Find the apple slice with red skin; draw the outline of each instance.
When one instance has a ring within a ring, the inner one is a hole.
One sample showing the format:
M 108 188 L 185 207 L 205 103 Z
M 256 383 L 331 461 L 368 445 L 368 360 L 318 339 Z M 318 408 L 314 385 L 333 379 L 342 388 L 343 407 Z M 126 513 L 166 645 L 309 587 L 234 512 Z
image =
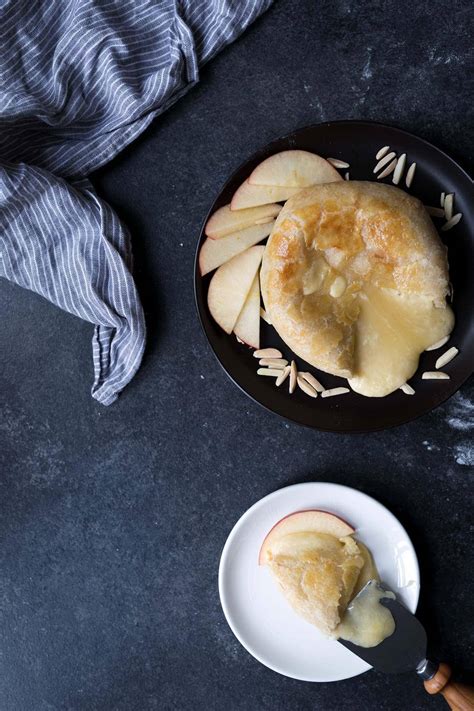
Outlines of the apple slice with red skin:
M 316 154 L 301 150 L 286 150 L 271 156 L 258 165 L 248 178 L 249 185 L 257 185 L 295 187 L 303 188 L 318 184 L 334 182 L 342 180 L 341 176 L 337 171 L 328 161 Z
M 355 533 L 355 529 L 347 522 L 338 516 L 329 512 L 321 510 L 305 510 L 293 513 L 285 517 L 276 523 L 266 536 L 261 547 L 258 561 L 260 565 L 264 565 L 267 551 L 271 548 L 273 542 L 283 536 L 294 533 L 309 531 L 317 533 L 332 535 L 338 539 Z

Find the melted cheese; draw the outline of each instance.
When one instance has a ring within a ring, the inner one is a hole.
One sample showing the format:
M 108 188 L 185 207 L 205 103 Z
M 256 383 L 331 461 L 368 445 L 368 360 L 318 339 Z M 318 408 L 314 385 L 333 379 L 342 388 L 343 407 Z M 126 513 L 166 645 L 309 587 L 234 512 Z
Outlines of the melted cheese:
M 348 607 L 341 622 L 336 629 L 334 636 L 350 641 L 359 646 L 367 648 L 376 646 L 388 637 L 392 635 L 395 630 L 395 624 L 391 611 L 379 602 L 383 598 L 395 599 L 395 595 L 391 592 L 382 590 L 374 581 L 367 584 L 365 588 L 354 598 Z
M 354 376 L 349 379 L 350 386 L 355 391 L 367 396 L 378 397 L 386 395 L 398 388 L 412 377 L 418 368 L 419 356 L 430 344 L 434 343 L 452 330 L 454 318 L 450 308 L 437 308 L 431 299 L 418 294 L 402 294 L 392 289 L 380 288 L 365 284 L 359 295 L 359 316 L 356 327 Z

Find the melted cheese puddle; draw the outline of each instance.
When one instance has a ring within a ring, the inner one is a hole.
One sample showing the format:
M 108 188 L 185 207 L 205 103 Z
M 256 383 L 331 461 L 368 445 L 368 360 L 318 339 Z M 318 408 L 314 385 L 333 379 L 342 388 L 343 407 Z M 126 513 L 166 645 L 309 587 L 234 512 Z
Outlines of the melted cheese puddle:
M 382 397 L 397 389 L 411 378 L 418 368 L 419 356 L 428 346 L 450 333 L 455 319 L 450 308 L 436 308 L 431 299 L 421 295 L 411 294 L 400 294 L 392 289 L 375 287 L 366 284 L 363 291 L 359 292 L 360 311 L 356 326 L 355 349 L 355 376 L 349 379 L 350 386 L 355 392 L 372 397 Z
M 351 642 L 365 648 L 377 646 L 385 639 L 393 634 L 395 630 L 395 624 L 391 611 L 379 602 L 383 598 L 395 599 L 393 592 L 381 590 L 375 581 L 370 581 L 366 586 L 352 601 L 348 607 L 341 622 L 335 630 L 335 636 Z
M 328 313 L 333 313 L 339 323 L 341 335 L 345 328 L 353 329 L 354 339 L 354 351 L 353 360 L 349 350 L 348 373 L 353 372 L 348 379 L 351 388 L 356 392 L 369 397 L 383 397 L 398 389 L 414 375 L 418 367 L 420 354 L 429 346 L 450 333 L 454 324 L 454 316 L 450 306 L 436 307 L 429 296 L 412 293 L 401 293 L 392 288 L 375 286 L 368 277 L 361 279 L 361 274 L 353 282 L 342 265 L 336 268 L 331 250 L 326 250 L 324 255 L 307 250 L 302 281 L 303 300 L 301 310 L 305 317 L 316 320 L 325 303 Z M 359 263 L 364 255 L 360 254 Z

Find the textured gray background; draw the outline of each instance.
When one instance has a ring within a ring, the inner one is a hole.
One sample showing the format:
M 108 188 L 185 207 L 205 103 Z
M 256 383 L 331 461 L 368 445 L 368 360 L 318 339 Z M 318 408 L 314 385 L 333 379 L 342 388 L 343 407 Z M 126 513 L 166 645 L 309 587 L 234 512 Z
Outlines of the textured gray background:
M 281 0 L 240 39 L 202 71 L 202 82 L 95 179 L 98 188 L 133 229 L 139 287 L 147 313 L 149 332 L 147 355 L 138 376 L 117 403 L 107 410 L 91 400 L 91 326 L 57 310 L 41 298 L 6 283 L 0 285 L 1 332 L 0 615 L 0 707 L 1 711 L 197 709 L 242 710 L 443 709 L 443 701 L 428 698 L 415 677 L 387 678 L 374 672 L 337 684 L 312 685 L 282 678 L 255 662 L 236 641 L 223 618 L 216 590 L 219 554 L 230 528 L 249 505 L 280 486 L 301 481 L 331 480 L 360 488 L 389 506 L 407 528 L 416 545 L 422 569 L 421 617 L 430 628 L 432 653 L 442 655 L 472 680 L 473 638 L 465 622 L 473 619 L 471 530 L 474 408 L 473 380 L 442 408 L 408 426 L 364 437 L 323 434 L 289 424 L 254 405 L 230 383 L 210 352 L 195 314 L 192 279 L 194 252 L 201 220 L 228 173 L 263 143 L 300 125 L 343 117 L 375 119 L 411 130 L 441 146 L 472 171 L 472 71 L 470 2 L 326 2 Z

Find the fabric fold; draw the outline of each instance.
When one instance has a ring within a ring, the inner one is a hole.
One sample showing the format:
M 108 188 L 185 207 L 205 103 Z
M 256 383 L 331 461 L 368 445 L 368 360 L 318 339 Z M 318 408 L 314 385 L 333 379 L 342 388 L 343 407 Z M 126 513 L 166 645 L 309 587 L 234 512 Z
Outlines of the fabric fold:
M 271 0 L 49 0 L 5 0 L 0 8 L 0 274 L 18 285 L 31 289 L 67 311 L 94 324 L 93 347 L 94 381 L 91 394 L 101 403 L 110 404 L 133 377 L 140 364 L 145 344 L 145 325 L 143 312 L 132 275 L 132 256 L 129 232 L 109 205 L 97 196 L 86 175 L 108 162 L 199 79 L 199 67 L 235 38 L 271 4 Z

